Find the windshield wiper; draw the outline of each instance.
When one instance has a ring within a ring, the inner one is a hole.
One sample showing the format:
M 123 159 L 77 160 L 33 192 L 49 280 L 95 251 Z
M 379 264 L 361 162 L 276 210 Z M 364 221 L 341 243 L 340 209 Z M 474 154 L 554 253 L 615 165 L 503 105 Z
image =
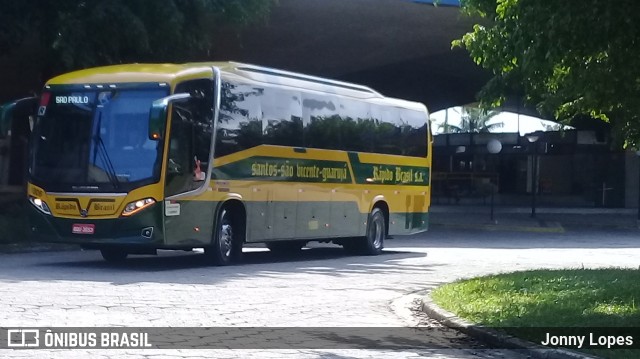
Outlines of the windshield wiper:
M 96 130 L 94 136 L 93 135 L 95 149 L 94 147 L 93 162 L 95 166 L 96 162 L 96 158 L 98 153 L 101 155 L 106 168 L 106 173 L 109 180 L 114 188 L 119 188 L 120 184 L 116 172 L 106 148 L 104 142 L 101 137 L 100 133 L 102 116 L 101 110 L 98 115 L 98 120 L 96 126 Z

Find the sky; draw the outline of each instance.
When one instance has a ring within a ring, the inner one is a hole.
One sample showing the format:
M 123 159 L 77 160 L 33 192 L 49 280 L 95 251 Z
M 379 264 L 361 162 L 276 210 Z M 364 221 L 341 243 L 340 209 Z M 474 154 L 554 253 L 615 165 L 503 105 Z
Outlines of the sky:
M 504 126 L 491 132 L 509 132 L 514 133 L 518 132 L 522 135 L 537 131 L 547 131 L 552 130 L 544 126 L 554 126 L 554 130 L 559 130 L 561 126 L 554 122 L 530 116 L 509 112 L 501 112 L 491 119 L 490 124 L 502 122 Z M 448 110 L 448 123 L 452 125 L 459 125 L 461 121 L 461 117 L 462 107 L 453 107 L 446 110 L 442 110 L 429 115 L 432 121 L 432 133 L 437 134 L 442 132 L 441 124 L 444 124 L 446 113 Z

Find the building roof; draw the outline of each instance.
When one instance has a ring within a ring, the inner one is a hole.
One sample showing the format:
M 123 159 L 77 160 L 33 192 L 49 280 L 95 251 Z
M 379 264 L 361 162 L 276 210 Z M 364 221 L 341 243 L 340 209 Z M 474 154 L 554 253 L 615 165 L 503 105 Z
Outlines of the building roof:
M 217 32 L 214 39 L 217 48 L 215 55 L 223 59 L 231 59 L 363 84 L 375 89 L 386 96 L 408 99 L 425 103 L 430 111 L 474 102 L 478 91 L 489 78 L 490 74 L 477 66 L 464 49 L 452 49 L 451 42 L 470 30 L 477 20 L 464 17 L 457 6 L 444 6 L 405 0 L 280 0 L 278 6 L 274 7 L 267 22 L 242 29 L 239 36 L 231 30 Z

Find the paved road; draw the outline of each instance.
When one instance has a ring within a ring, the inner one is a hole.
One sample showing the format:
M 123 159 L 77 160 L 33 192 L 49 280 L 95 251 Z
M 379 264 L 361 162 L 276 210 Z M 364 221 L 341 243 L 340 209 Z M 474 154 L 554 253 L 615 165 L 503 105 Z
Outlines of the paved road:
M 460 230 L 435 228 L 426 234 L 403 239 L 388 240 L 384 254 L 377 257 L 346 256 L 340 248 L 323 246 L 306 250 L 296 257 L 279 258 L 264 249 L 246 248 L 244 265 L 219 268 L 207 266 L 200 254 L 166 252 L 157 257 L 132 257 L 125 265 L 115 266 L 104 263 L 96 251 L 78 251 L 14 254 L 0 254 L 0 326 L 187 326 L 210 327 L 220 326 L 319 327 L 402 327 L 419 323 L 436 327 L 423 339 L 435 348 L 452 348 L 446 349 L 388 351 L 358 350 L 155 350 L 49 351 L 4 351 L 0 357 L 84 357 L 88 356 L 146 358 L 238 357 L 367 358 L 385 357 L 414 358 L 429 356 L 445 358 L 514 358 L 518 353 L 483 349 L 481 344 L 452 330 L 443 328 L 410 310 L 419 293 L 455 279 L 490 273 L 534 268 L 587 267 L 617 266 L 638 268 L 640 253 L 640 237 L 637 231 L 620 230 L 555 233 L 525 233 Z

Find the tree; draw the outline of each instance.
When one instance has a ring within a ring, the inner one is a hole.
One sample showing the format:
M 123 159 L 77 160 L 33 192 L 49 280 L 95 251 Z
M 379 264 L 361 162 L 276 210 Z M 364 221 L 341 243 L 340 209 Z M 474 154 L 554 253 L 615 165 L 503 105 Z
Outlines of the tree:
M 34 43 L 45 62 L 43 72 L 43 80 L 54 74 L 74 69 L 100 65 L 131 62 L 178 62 L 199 59 L 212 52 L 211 24 L 220 25 L 238 24 L 243 25 L 266 18 L 275 0 L 111 0 L 107 1 L 93 0 L 0 0 L 0 51 L 7 56 L 26 41 Z
M 446 126 L 446 131 L 449 133 L 484 133 L 491 132 L 496 129 L 501 128 L 505 125 L 501 122 L 489 123 L 494 116 L 499 113 L 496 111 L 487 111 L 483 109 L 475 107 L 463 107 L 463 110 L 461 118 L 461 122 L 459 126 L 448 124 Z M 440 127 L 445 129 L 445 125 L 441 123 Z
M 640 142 L 640 101 L 636 100 L 640 92 L 640 3 L 635 0 L 623 0 L 613 1 L 591 0 L 550 1 L 538 0 L 461 0 L 463 11 L 469 15 L 481 17 L 482 24 L 478 24 L 460 40 L 454 41 L 454 45 L 466 48 L 475 62 L 493 73 L 493 77 L 480 92 L 481 103 L 487 107 L 497 107 L 510 95 L 521 95 L 527 103 L 534 104 L 543 115 L 552 116 L 565 123 L 578 114 L 588 115 L 610 123 L 626 146 L 637 146 Z

